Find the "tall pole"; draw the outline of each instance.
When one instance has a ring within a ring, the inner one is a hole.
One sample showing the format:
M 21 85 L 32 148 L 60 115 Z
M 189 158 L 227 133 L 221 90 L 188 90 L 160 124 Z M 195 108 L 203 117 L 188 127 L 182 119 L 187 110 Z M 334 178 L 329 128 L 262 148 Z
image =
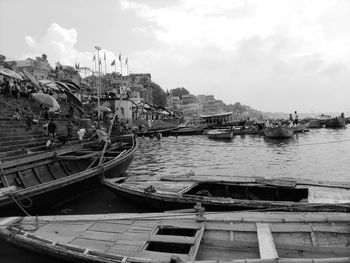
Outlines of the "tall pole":
M 99 52 L 101 49 L 101 47 L 95 46 L 96 51 L 97 49 L 98 61 L 98 77 L 99 75 L 98 88 L 97 92 L 98 100 L 98 119 L 100 119 L 100 110 L 99 108 L 100 104 L 100 100 L 101 84 L 101 80 L 100 63 Z
M 119 53 L 119 60 L 120 64 L 121 76 L 123 75 L 122 68 L 122 60 L 121 53 Z
M 105 74 L 107 74 L 106 61 L 106 54 L 104 53 L 105 67 Z

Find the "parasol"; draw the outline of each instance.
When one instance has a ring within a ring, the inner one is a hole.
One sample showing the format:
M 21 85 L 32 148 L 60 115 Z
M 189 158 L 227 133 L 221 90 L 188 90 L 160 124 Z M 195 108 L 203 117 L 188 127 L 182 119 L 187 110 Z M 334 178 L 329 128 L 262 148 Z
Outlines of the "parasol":
M 19 74 L 12 70 L 6 68 L 2 68 L 1 70 L 0 68 L 0 74 L 8 77 L 14 78 L 19 80 L 23 80 L 23 79 Z
M 37 79 L 29 72 L 25 69 L 23 69 L 23 73 L 26 78 L 30 80 L 31 83 L 33 84 L 38 88 L 40 88 L 40 85 Z
M 39 80 L 39 82 L 40 82 L 42 86 L 46 86 L 48 88 L 56 91 L 60 91 L 61 90 L 59 86 L 57 86 L 57 85 L 54 81 L 48 80 Z
M 100 106 L 102 105 L 95 107 L 94 110 L 95 111 L 110 112 L 111 112 L 111 109 L 105 106 Z
M 60 106 L 55 98 L 47 94 L 41 93 L 33 93 L 32 95 L 33 99 L 40 103 L 50 107 L 56 110 L 60 109 Z

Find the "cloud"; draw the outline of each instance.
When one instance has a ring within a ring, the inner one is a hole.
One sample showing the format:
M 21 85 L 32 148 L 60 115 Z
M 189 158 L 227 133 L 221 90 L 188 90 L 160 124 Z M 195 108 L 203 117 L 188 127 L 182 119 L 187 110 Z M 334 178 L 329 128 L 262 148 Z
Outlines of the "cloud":
M 45 35 L 38 40 L 31 36 L 26 36 L 25 41 L 29 48 L 29 52 L 22 56 L 24 59 L 30 57 L 32 58 L 40 55 L 44 53 L 48 55 L 48 60 L 52 67 L 57 61 L 64 65 L 70 65 L 72 66 L 78 63 L 82 66 L 91 68 L 95 66 L 93 62 L 93 58 L 96 53 L 87 51 L 80 51 L 75 48 L 78 41 L 78 33 L 76 29 L 66 29 L 55 23 L 54 23 L 49 26 Z M 107 50 L 100 50 L 100 57 L 103 70 L 105 70 L 104 53 L 106 57 L 106 64 L 108 73 L 115 69 L 110 66 L 112 61 L 116 58 L 116 54 Z
M 150 5 L 146 1 L 121 0 L 123 10 L 131 11 L 144 20 L 143 25 L 139 25 L 138 30 L 153 28 L 154 38 L 161 44 L 155 49 L 141 51 L 134 55 L 134 61 L 138 66 L 143 65 L 140 69 L 149 69 L 163 88 L 185 87 L 195 94 L 212 94 L 228 103 L 239 101 L 261 110 L 274 111 L 289 111 L 296 108 L 301 111 L 318 110 L 325 111 L 350 109 L 344 96 L 337 96 L 332 100 L 328 99 L 334 95 L 333 86 L 337 85 L 337 92 L 350 95 L 348 89 L 350 82 L 350 32 L 348 28 L 350 21 L 350 3 L 342 1 L 322 0 L 305 1 L 301 0 L 249 0 L 241 1 L 225 0 L 221 1 L 209 0 L 184 0 L 172 6 Z M 336 16 L 340 14 L 341 19 Z

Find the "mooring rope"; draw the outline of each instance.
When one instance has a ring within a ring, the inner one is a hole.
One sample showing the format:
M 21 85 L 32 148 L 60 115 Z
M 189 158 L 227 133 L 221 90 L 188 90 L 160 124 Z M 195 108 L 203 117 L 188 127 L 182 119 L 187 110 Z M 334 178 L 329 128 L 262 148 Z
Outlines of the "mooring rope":
M 23 194 L 9 193 L 5 194 L 10 197 L 24 213 L 27 216 L 31 216 L 26 210 L 26 208 L 28 208 L 32 206 L 33 202 L 29 197 Z M 22 203 L 21 198 L 20 200 L 21 195 L 25 199 L 29 201 L 29 203 L 27 204 Z

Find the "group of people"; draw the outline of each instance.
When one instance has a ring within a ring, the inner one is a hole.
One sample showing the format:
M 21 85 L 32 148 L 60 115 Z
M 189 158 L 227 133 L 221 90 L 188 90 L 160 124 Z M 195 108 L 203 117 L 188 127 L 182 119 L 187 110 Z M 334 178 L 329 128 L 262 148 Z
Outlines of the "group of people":
M 26 81 L 17 80 L 12 78 L 4 77 L 3 81 L 1 82 L 0 83 L 0 88 L 1 94 L 2 94 L 7 97 L 18 98 L 22 96 L 23 97 L 28 97 L 30 93 L 32 93 L 36 92 L 36 88 L 30 83 Z
M 299 122 L 298 117 L 297 111 L 294 111 L 294 119 L 291 113 L 289 116 L 289 118 L 290 124 L 294 125 L 298 125 Z

